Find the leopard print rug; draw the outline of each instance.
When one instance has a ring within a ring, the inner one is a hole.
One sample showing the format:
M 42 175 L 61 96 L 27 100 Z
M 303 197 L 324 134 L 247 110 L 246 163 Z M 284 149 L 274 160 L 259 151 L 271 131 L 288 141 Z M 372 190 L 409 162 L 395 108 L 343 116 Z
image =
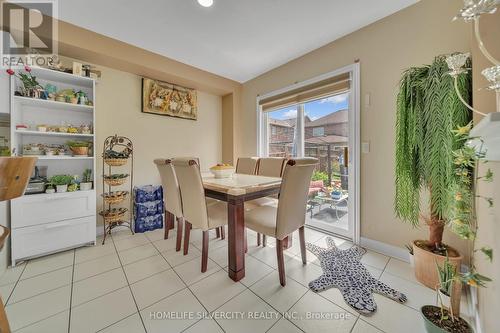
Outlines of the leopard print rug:
M 323 273 L 320 277 L 310 282 L 309 287 L 315 292 L 319 292 L 334 287 L 339 289 L 343 296 L 346 303 L 362 314 L 371 314 L 376 311 L 377 307 L 373 297 L 372 293 L 377 293 L 402 303 L 406 302 L 407 298 L 404 294 L 391 288 L 382 282 L 372 277 L 369 272 L 360 261 L 361 257 L 365 254 L 366 250 L 355 245 L 346 250 L 341 250 L 337 248 L 332 238 L 327 237 L 327 249 L 308 243 L 306 245 L 307 249 L 317 256 L 320 261 Z

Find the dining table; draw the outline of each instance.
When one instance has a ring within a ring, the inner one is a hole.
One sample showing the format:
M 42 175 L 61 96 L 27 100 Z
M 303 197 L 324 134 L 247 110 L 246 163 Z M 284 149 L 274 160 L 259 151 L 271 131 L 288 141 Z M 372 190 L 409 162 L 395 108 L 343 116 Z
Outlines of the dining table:
M 228 275 L 233 281 L 238 281 L 245 277 L 245 237 L 244 204 L 247 201 L 279 194 L 282 179 L 277 177 L 269 177 L 256 175 L 238 174 L 234 174 L 228 178 L 216 178 L 210 174 L 203 174 L 202 179 L 206 197 L 216 199 L 227 203 L 228 223 L 228 233 L 227 237 L 228 245 Z

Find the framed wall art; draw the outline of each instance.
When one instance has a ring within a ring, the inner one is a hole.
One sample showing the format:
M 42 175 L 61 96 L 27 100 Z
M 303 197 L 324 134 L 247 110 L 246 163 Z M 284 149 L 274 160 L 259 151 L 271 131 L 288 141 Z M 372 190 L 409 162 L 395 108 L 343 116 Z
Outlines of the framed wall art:
M 197 94 L 196 90 L 161 81 L 144 78 L 142 80 L 142 112 L 193 120 L 197 120 Z

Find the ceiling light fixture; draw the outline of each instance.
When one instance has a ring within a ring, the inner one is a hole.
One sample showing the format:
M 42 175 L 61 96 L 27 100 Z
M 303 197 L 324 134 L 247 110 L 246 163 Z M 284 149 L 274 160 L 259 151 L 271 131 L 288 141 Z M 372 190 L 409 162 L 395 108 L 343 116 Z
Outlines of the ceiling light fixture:
M 204 7 L 210 7 L 212 6 L 214 1 L 212 0 L 197 0 L 200 5 Z

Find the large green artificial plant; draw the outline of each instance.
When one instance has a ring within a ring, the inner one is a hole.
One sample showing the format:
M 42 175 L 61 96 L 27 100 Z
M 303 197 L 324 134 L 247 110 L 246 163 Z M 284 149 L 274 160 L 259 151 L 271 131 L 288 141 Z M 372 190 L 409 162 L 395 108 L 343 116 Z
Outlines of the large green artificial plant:
M 405 71 L 400 83 L 400 89 L 397 99 L 396 146 L 396 179 L 395 212 L 398 217 L 414 226 L 418 226 L 421 218 L 425 220 L 430 230 L 429 244 L 434 252 L 444 254 L 446 250 L 442 243 L 442 238 L 450 203 L 449 197 L 450 189 L 456 180 L 453 152 L 463 147 L 464 141 L 457 138 L 452 131 L 459 127 L 466 126 L 471 120 L 471 113 L 458 98 L 454 89 L 454 81 L 448 73 L 449 69 L 444 56 L 437 56 L 430 66 L 414 67 Z M 458 76 L 458 88 L 466 101 L 470 103 L 471 95 L 471 73 L 465 72 Z M 420 198 L 423 190 L 429 191 L 429 208 L 430 216 L 421 216 Z

